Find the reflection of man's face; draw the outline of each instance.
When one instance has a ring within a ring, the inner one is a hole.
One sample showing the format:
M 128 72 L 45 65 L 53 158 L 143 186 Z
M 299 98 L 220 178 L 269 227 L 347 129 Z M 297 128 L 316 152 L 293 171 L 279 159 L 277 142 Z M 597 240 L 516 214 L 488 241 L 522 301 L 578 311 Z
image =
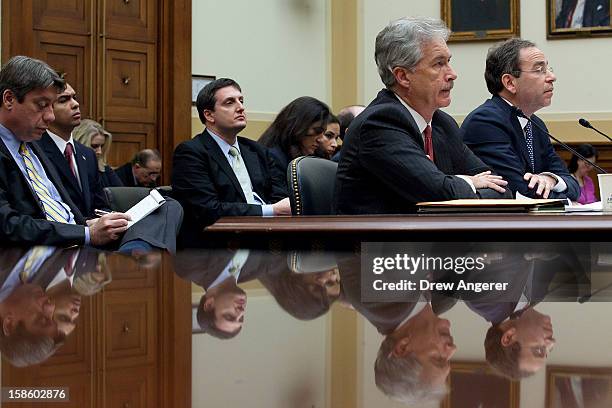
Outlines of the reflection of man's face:
M 450 371 L 450 360 L 456 351 L 456 347 L 450 332 L 450 322 L 446 319 L 442 319 L 431 313 L 431 317 L 413 331 L 408 347 L 408 351 L 413 353 L 423 368 L 423 380 L 431 384 L 444 384 Z
M 549 354 L 555 344 L 555 340 L 553 337 L 553 329 L 550 316 L 542 314 L 531 308 L 523 313 L 515 322 L 515 339 L 521 346 L 521 351 L 519 357 L 519 368 L 523 371 L 534 372 L 540 369 L 544 365 Z
M 73 331 L 76 326 L 76 320 L 79 315 L 81 303 L 81 296 L 74 293 L 66 293 L 68 294 L 63 294 L 55 298 L 55 311 L 52 318 L 57 322 L 58 330 L 62 332 L 67 336 Z
M 16 324 L 22 322 L 27 332 L 36 335 L 55 337 L 57 333 L 57 326 L 52 318 L 55 308 L 55 306 L 45 294 L 39 286 L 31 284 L 25 284 L 18 287 L 5 301 L 6 306 L 10 309 L 11 320 Z M 13 333 L 7 333 L 6 324 L 4 325 L 5 334 L 9 335 Z
M 209 310 L 214 307 L 215 322 L 215 326 L 220 330 L 227 333 L 231 333 L 235 332 L 242 327 L 246 310 L 247 298 L 246 294 L 243 290 L 236 286 L 232 286 L 224 289 L 206 301 L 204 305 L 205 310 Z
M 308 285 L 308 289 L 313 295 L 317 295 L 320 291 L 320 288 L 324 288 L 329 298 L 337 298 L 340 293 L 340 277 L 338 267 L 325 272 L 311 273 L 306 273 L 301 276 L 305 284 Z

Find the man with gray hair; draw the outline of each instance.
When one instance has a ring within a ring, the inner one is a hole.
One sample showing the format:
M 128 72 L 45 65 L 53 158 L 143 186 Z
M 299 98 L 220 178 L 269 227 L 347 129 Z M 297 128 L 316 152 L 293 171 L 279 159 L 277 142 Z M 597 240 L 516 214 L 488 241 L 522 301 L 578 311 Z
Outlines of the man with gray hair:
M 535 198 L 568 198 L 576 202 L 580 195 L 580 187 L 554 149 L 549 139 L 544 122 L 535 115 L 536 111 L 551 104 L 556 76 L 552 71 L 544 54 L 532 41 L 514 38 L 495 45 L 489 50 L 486 61 L 485 80 L 492 97 L 468 115 L 462 124 L 462 128 L 465 132 L 464 141 L 474 152 L 480 158 L 508 181 L 508 188 L 512 193 Z
M 423 201 L 436 201 L 465 198 L 495 198 L 504 197 L 506 181 L 495 174 L 463 144 L 461 133 L 455 121 L 438 109 L 450 105 L 450 92 L 457 76 L 450 64 L 451 53 L 446 44 L 449 31 L 441 20 L 427 18 L 403 18 L 392 22 L 377 35 L 375 50 L 375 58 L 381 78 L 386 87 L 352 123 L 346 135 L 337 175 L 334 207 L 337 214 L 394 214 L 415 212 L 417 203 Z

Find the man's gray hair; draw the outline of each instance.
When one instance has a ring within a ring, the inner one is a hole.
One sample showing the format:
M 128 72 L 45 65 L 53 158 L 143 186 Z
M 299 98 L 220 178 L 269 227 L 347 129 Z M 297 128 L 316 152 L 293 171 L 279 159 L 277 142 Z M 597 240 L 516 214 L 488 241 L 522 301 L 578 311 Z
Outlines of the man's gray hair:
M 57 72 L 44 62 L 37 59 L 24 56 L 15 56 L 4 65 L 0 71 L 0 97 L 7 89 L 12 91 L 19 103 L 23 103 L 26 94 L 35 89 L 45 89 L 54 86 L 58 92 L 62 92 L 65 88 L 65 81 L 61 78 Z
M 441 401 L 447 393 L 446 384 L 435 385 L 424 382 L 422 377 L 423 369 L 422 365 L 418 362 L 414 354 L 401 358 L 392 356 L 395 340 L 388 335 L 381 344 L 374 366 L 375 376 L 375 382 L 377 386 L 384 394 L 393 399 L 406 404 L 411 404 L 420 406 L 429 403 L 435 403 Z
M 375 47 L 375 59 L 380 77 L 387 88 L 394 86 L 396 82 L 392 71 L 396 67 L 403 67 L 410 70 L 416 66 L 422 57 L 422 46 L 430 41 L 437 39 L 447 40 L 450 33 L 444 22 L 438 19 L 419 17 L 407 17 L 390 22 L 377 36 Z

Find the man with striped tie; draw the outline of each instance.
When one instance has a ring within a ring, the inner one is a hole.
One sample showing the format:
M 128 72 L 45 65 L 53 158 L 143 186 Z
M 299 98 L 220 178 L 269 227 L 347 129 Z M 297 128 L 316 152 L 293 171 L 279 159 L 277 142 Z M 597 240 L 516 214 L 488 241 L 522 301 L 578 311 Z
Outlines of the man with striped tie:
M 39 147 L 33 141 L 39 140 L 54 119 L 52 103 L 65 88 L 65 83 L 52 68 L 42 61 L 22 56 L 15 56 L 0 71 L 0 242 L 24 245 L 53 245 L 57 246 L 88 245 L 117 248 L 125 244 L 132 245 L 141 238 L 141 229 L 132 228 L 128 231 L 128 215 L 121 213 L 112 213 L 93 220 L 86 220 L 69 196 L 52 164 Z M 155 240 L 144 239 L 153 246 L 170 249 L 175 249 L 175 233 L 174 242 L 158 244 Z
M 531 41 L 514 38 L 495 45 L 489 51 L 486 59 L 485 80 L 489 91 L 493 96 L 469 114 L 460 127 L 465 131 L 464 142 L 480 159 L 506 180 L 513 195 L 519 194 L 533 198 L 568 198 L 576 202 L 581 192 L 577 182 L 570 174 L 562 159 L 556 154 L 547 134 L 547 130 L 543 121 L 535 115 L 535 112 L 551 104 L 556 77 L 543 52 Z

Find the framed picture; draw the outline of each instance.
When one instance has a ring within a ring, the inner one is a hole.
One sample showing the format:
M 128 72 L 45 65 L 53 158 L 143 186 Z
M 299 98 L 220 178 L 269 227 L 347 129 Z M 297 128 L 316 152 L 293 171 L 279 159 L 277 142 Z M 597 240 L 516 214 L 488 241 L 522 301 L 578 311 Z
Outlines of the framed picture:
M 196 102 L 197 96 L 201 89 L 209 83 L 215 80 L 216 78 L 215 76 L 203 75 L 192 75 L 192 105 L 195 106 Z
M 575 367 L 565 366 L 548 366 L 546 372 L 546 408 L 553 408 L 578 407 L 593 407 L 595 408 L 612 406 L 612 367 L 608 368 Z
M 569 0 L 547 0 L 547 39 L 564 38 L 574 38 L 598 36 L 612 36 L 612 28 L 610 20 L 610 8 L 612 0 L 587 0 L 583 1 Z
M 520 7 L 519 0 L 441 0 L 441 16 L 451 31 L 449 41 L 470 41 L 493 40 L 501 40 L 520 36 Z
M 448 383 L 450 391 L 446 398 L 441 404 L 441 408 L 462 408 L 485 407 L 519 408 L 520 400 L 520 383 L 505 378 L 495 374 L 491 368 L 484 362 L 451 362 L 451 372 L 448 378 Z

